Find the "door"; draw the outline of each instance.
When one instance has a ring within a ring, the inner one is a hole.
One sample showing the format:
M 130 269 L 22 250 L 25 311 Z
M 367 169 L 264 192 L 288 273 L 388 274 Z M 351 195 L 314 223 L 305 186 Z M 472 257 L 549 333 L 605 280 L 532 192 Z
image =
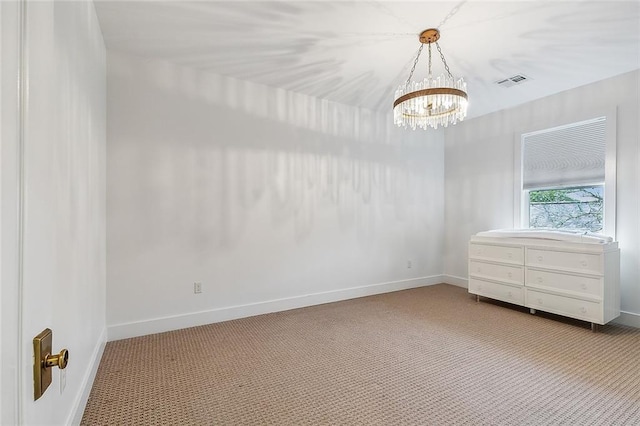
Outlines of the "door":
M 56 287 L 56 198 L 56 182 L 51 173 L 51 169 L 56 160 L 53 151 L 55 144 L 55 94 L 51 82 L 56 66 L 52 16 L 55 2 L 36 2 L 25 0 L 23 10 L 22 61 L 23 70 L 22 75 L 24 89 L 22 93 L 22 157 L 22 183 L 20 267 L 21 337 L 20 359 L 21 383 L 20 397 L 21 420 L 25 425 L 64 423 L 63 419 L 57 418 L 56 405 L 61 403 L 59 391 L 59 372 L 54 368 L 51 386 L 38 400 L 34 402 L 33 377 L 33 338 L 46 328 L 53 329 L 53 342 L 52 351 L 59 351 L 61 326 L 53 321 L 54 291 Z
M 106 58 L 104 44 L 92 1 L 52 2 L 17 0 L 0 2 L 2 46 L 1 74 L 2 92 L 0 175 L 2 207 L 0 221 L 2 287 L 0 293 L 0 324 L 2 328 L 0 374 L 2 397 L 0 419 L 2 424 L 65 424 L 77 421 L 91 385 L 91 372 L 95 372 L 106 337 L 105 318 L 105 238 Z M 53 330 L 53 354 L 67 347 L 71 356 L 66 370 L 53 369 L 51 385 L 41 398 L 34 400 L 33 371 L 33 338 L 46 328 Z
M 0 267 L 2 275 L 2 404 L 0 414 L 3 424 L 47 424 L 52 422 L 56 399 L 49 397 L 35 402 L 33 395 L 33 352 L 32 339 L 45 328 L 52 326 L 52 291 L 51 279 L 53 275 L 52 238 L 51 192 L 47 186 L 47 149 L 48 134 L 52 127 L 46 112 L 50 105 L 43 87 L 41 75 L 51 64 L 52 47 L 50 38 L 46 38 L 48 19 L 42 19 L 50 10 L 50 6 L 15 0 L 1 3 L 2 35 L 2 149 L 1 153 L 2 207 L 2 251 Z

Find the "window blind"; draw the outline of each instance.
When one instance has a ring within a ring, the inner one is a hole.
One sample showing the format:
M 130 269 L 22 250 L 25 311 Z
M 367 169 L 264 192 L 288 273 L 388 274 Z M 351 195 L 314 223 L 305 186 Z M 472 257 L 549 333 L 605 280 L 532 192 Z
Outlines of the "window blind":
M 605 135 L 606 117 L 601 117 L 596 119 L 577 123 L 552 129 L 522 135 L 522 153 L 523 189 L 535 189 L 564 186 L 577 186 L 605 182 Z

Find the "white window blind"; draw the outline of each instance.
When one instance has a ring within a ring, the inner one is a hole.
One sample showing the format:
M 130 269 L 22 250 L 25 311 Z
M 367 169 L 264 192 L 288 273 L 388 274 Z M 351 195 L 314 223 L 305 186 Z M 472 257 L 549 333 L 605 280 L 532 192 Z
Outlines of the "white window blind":
M 576 123 L 570 125 L 522 135 L 522 159 L 523 189 L 532 189 L 565 186 L 576 186 L 588 184 L 600 183 L 605 181 L 605 152 L 606 142 L 605 138 L 606 116 L 595 119 Z

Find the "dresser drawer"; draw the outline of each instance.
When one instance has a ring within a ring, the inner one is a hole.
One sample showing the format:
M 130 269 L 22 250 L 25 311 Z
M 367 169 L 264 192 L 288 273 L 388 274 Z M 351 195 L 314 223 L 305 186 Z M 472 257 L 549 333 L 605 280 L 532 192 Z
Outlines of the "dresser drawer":
M 526 288 L 526 306 L 530 308 L 592 322 L 602 324 L 603 322 L 603 313 L 602 304 L 598 302 L 594 302 L 550 294 Z
M 524 284 L 524 268 L 520 266 L 512 266 L 495 264 L 472 260 L 471 259 L 469 266 L 469 274 L 476 277 L 508 282 L 513 284 L 522 285 Z
M 475 294 L 503 301 L 520 305 L 524 305 L 524 298 L 523 287 L 516 287 L 483 280 L 471 277 L 469 280 L 469 292 Z
M 532 269 L 527 268 L 526 277 L 527 287 L 544 288 L 575 293 L 578 295 L 585 295 L 592 298 L 596 297 L 601 298 L 603 294 L 603 279 L 598 277 L 591 277 L 572 275 L 547 271 Z
M 527 266 L 531 266 L 569 271 L 573 272 L 597 274 L 600 275 L 603 273 L 603 266 L 602 255 L 596 254 L 577 253 L 569 252 L 534 249 L 527 249 Z
M 524 256 L 523 247 L 518 247 L 504 246 L 477 244 L 471 243 L 469 246 L 469 258 L 493 261 L 515 264 L 523 264 Z

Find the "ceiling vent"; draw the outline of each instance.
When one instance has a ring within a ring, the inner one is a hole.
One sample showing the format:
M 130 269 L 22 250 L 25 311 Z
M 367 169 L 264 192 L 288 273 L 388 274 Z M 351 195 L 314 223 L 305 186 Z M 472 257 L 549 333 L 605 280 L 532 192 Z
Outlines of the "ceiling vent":
M 500 80 L 496 82 L 496 84 L 502 87 L 508 88 L 516 85 L 521 84 L 530 80 L 531 79 L 521 74 L 519 74 L 511 77 Z

